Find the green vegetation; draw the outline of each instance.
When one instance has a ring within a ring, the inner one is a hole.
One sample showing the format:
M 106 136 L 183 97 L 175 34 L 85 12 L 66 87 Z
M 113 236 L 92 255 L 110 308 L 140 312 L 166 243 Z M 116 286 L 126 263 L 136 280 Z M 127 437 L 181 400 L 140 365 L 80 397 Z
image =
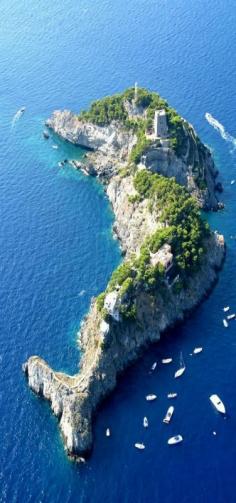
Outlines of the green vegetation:
M 102 292 L 102 293 L 98 295 L 96 299 L 97 307 L 99 311 L 103 311 L 102 310 L 104 306 L 105 294 L 105 292 Z
M 152 294 L 160 293 L 165 294 L 166 288 L 166 280 L 164 267 L 160 264 L 153 266 L 150 259 L 151 253 L 155 253 L 166 243 L 170 244 L 173 255 L 173 264 L 172 271 L 178 280 L 173 283 L 173 291 L 178 294 L 183 287 L 187 285 L 189 276 L 193 275 L 200 268 L 205 252 L 205 241 L 210 235 L 209 225 L 200 217 L 200 212 L 194 200 L 189 194 L 185 188 L 181 186 L 173 179 L 154 174 L 146 170 L 139 170 L 134 177 L 134 186 L 138 193 L 139 200 L 148 199 L 150 209 L 164 226 L 145 239 L 138 256 L 134 256 L 120 265 L 113 273 L 110 281 L 105 292 L 99 295 L 97 299 L 97 305 L 103 316 L 108 320 L 108 313 L 103 309 L 105 294 L 118 288 L 121 303 L 120 311 L 124 319 L 132 321 L 137 316 L 135 300 L 138 291 L 146 291 Z
M 204 254 L 204 240 L 208 237 L 210 232 L 208 224 L 201 219 L 200 213 L 195 201 L 189 194 L 185 188 L 181 186 L 173 179 L 150 173 L 146 170 L 138 171 L 134 180 L 134 185 L 140 197 L 149 199 L 151 211 L 155 211 L 159 216 L 159 220 L 165 227 L 157 231 L 146 241 L 146 245 L 151 252 L 156 252 L 165 242 L 170 243 L 174 254 L 174 263 L 176 270 L 185 282 L 189 274 L 194 273 L 200 265 Z
M 141 160 L 142 154 L 143 156 L 150 146 L 152 142 L 148 139 L 147 139 L 145 135 L 146 134 L 141 131 L 139 131 L 137 135 L 137 141 L 136 145 L 133 148 L 130 155 L 129 161 L 135 163 L 133 164 L 138 164 Z
M 123 94 L 116 94 L 110 97 L 106 97 L 100 100 L 94 101 L 88 111 L 82 111 L 79 117 L 80 119 L 91 122 L 97 125 L 102 126 L 108 125 L 111 121 L 116 120 L 121 121 L 123 124 L 128 117 L 127 111 L 126 113 L 123 102 Z

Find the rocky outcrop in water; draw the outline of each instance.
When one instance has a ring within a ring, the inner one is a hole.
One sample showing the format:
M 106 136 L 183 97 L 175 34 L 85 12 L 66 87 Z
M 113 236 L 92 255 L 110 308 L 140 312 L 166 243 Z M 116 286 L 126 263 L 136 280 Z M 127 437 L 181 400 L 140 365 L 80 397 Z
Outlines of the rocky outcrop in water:
M 66 451 L 72 457 L 86 456 L 91 450 L 93 441 L 92 424 L 94 413 L 103 398 L 114 389 L 119 375 L 130 363 L 137 359 L 147 345 L 160 339 L 161 334 L 178 321 L 183 320 L 186 313 L 192 310 L 208 293 L 217 279 L 217 272 L 223 262 L 225 251 L 224 238 L 216 233 L 212 233 L 205 243 L 206 252 L 200 268 L 190 277 L 187 285 L 177 292 L 167 280 L 164 289 L 154 293 L 141 288 L 136 295 L 136 305 L 137 315 L 135 319 L 126 322 L 121 316 L 105 319 L 95 300 L 92 301 L 90 311 L 82 323 L 79 340 L 82 352 L 79 374 L 72 376 L 52 370 L 48 364 L 38 356 L 31 356 L 23 366 L 30 387 L 34 392 L 50 401 L 53 412 L 58 417 Z M 136 198 L 137 193 L 134 187 L 132 169 L 123 176 L 123 172 L 127 167 L 128 156 L 137 140 L 135 134 L 124 130 L 121 126 L 114 123 L 106 127 L 100 127 L 83 122 L 69 112 L 55 112 L 47 125 L 66 140 L 94 150 L 89 159 L 96 173 L 106 184 L 106 190 L 115 215 L 114 231 L 119 238 L 126 260 L 133 254 L 139 255 L 141 246 L 145 238 L 151 235 L 164 224 L 150 211 L 148 199 L 141 200 Z M 193 183 L 192 168 L 186 161 L 190 159 L 188 151 L 186 158 L 178 159 L 170 148 L 158 150 L 152 147 L 146 153 L 146 157 L 143 161 L 148 169 L 161 172 L 167 176 L 175 176 L 181 184 L 185 184 L 203 206 L 215 206 L 214 185 L 215 171 L 211 156 L 207 150 L 201 148 L 201 162 L 207 174 L 208 186 L 202 191 Z M 197 144 L 195 154 L 191 145 L 192 162 L 196 162 L 198 149 Z
M 116 121 L 106 126 L 100 126 L 80 120 L 78 116 L 69 111 L 55 111 L 50 119 L 47 120 L 46 125 L 64 139 L 79 146 L 93 150 L 97 153 L 88 155 L 86 163 L 94 166 L 96 172 L 103 180 L 111 178 L 115 174 L 117 174 L 120 167 L 127 162 L 130 153 L 137 140 L 135 132 L 125 130 L 122 124 Z M 156 172 L 169 177 L 175 177 L 178 183 L 186 186 L 191 194 L 197 199 L 201 207 L 208 210 L 218 208 L 218 200 L 216 194 L 217 190 L 216 178 L 218 173 L 215 167 L 210 150 L 201 143 L 196 141 L 197 136 L 192 126 L 189 126 L 189 130 L 185 132 L 187 146 L 185 154 L 181 156 L 177 157 L 174 151 L 168 144 L 162 145 L 154 140 L 143 157 L 142 161 L 147 168 L 153 172 Z M 198 186 L 196 174 L 196 169 L 201 171 L 201 178 L 204 179 L 204 187 Z

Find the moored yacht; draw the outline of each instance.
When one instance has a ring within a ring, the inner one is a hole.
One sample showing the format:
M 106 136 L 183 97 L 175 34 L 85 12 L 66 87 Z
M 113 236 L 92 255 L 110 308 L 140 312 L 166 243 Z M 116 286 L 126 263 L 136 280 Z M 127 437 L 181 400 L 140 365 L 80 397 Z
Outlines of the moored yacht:
M 144 417 L 143 420 L 143 425 L 146 429 L 148 426 L 148 421 L 147 417 Z
M 146 396 L 146 400 L 149 401 L 153 401 L 157 399 L 157 396 L 154 394 L 150 394 Z
M 151 371 L 154 371 L 155 370 L 157 366 L 157 362 L 154 362 L 151 367 Z
M 182 352 L 181 351 L 180 358 L 180 368 L 175 372 L 174 377 L 177 378 L 181 376 L 182 376 L 185 371 L 186 368 L 185 365 L 183 358 Z
M 195 349 L 194 347 L 193 354 L 198 354 L 202 352 L 203 350 L 203 348 L 201 347 L 196 347 Z
M 173 392 L 174 393 L 168 393 L 167 398 L 169 399 L 176 398 L 177 397 L 177 393 Z
M 209 398 L 210 400 L 217 410 L 219 412 L 222 414 L 226 414 L 226 411 L 225 406 L 217 394 L 212 394 Z
M 172 358 L 164 358 L 166 359 L 162 359 L 162 363 L 164 364 L 168 364 L 172 362 Z
M 137 449 L 141 450 L 145 449 L 145 447 L 144 443 L 136 443 L 134 444 Z
M 182 435 L 179 434 L 175 436 L 168 439 L 168 444 L 171 445 L 177 444 L 183 441 L 183 439 Z
M 174 412 L 174 407 L 172 406 L 171 405 L 168 409 L 166 414 L 163 420 L 164 423 L 169 424 L 170 421 Z

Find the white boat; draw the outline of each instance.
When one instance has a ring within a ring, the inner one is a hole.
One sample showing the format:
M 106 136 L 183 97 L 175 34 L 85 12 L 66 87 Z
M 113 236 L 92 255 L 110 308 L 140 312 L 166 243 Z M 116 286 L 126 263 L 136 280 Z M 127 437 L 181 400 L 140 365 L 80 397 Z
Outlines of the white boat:
M 166 414 L 163 420 L 164 423 L 169 424 L 170 421 L 174 412 L 174 407 L 172 406 L 171 405 L 168 409 Z
M 230 320 L 235 319 L 236 315 L 235 313 L 232 314 L 227 316 L 227 320 Z
M 56 145 L 52 145 L 53 150 L 54 149 L 58 149 L 58 146 Z
M 151 367 L 151 371 L 154 371 L 155 370 L 157 366 L 157 362 L 154 362 L 152 366 Z
M 176 398 L 177 397 L 177 393 L 168 393 L 167 398 L 169 399 Z
M 198 354 L 202 352 L 203 350 L 203 348 L 201 347 L 196 347 L 195 349 L 194 347 L 193 354 Z
M 223 403 L 217 394 L 214 394 L 209 397 L 210 399 L 210 400 L 217 410 L 219 412 L 223 414 L 226 414 L 226 410 L 224 405 Z
M 107 428 L 106 431 L 106 436 L 109 437 L 111 436 L 111 433 L 109 428 Z
M 134 444 L 137 449 L 141 450 L 145 449 L 145 445 L 142 443 L 136 443 Z
M 172 362 L 172 358 L 164 358 L 166 359 L 162 359 L 162 363 L 164 364 L 168 364 Z
M 183 437 L 179 434 L 175 436 L 168 439 L 168 444 L 171 445 L 177 444 L 183 441 Z
M 231 185 L 234 185 L 235 184 L 235 180 L 231 180 Z
M 226 329 L 228 327 L 228 323 L 226 319 L 223 319 L 223 324 Z
M 148 426 L 148 421 L 147 417 L 144 417 L 143 421 L 143 425 L 146 429 Z
M 182 376 L 185 371 L 186 368 L 185 365 L 183 358 L 182 352 L 181 351 L 180 358 L 180 368 L 175 372 L 174 377 L 177 378 L 181 376 Z
M 153 401 L 157 399 L 157 396 L 154 394 L 150 394 L 146 396 L 146 400 L 149 401 Z
M 225 312 L 228 312 L 230 308 L 231 307 L 227 306 L 223 308 L 224 313 Z

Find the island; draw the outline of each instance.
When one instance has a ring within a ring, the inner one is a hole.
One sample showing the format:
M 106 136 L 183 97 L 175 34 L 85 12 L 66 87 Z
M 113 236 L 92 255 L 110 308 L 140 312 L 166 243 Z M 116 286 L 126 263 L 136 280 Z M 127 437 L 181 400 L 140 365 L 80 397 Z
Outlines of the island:
M 44 360 L 37 356 L 30 357 L 23 367 L 31 389 L 51 402 L 52 409 L 58 419 L 66 451 L 71 458 L 76 459 L 87 456 L 91 451 L 93 443 L 92 425 L 95 412 L 102 400 L 115 388 L 119 374 L 138 358 L 149 344 L 159 341 L 162 334 L 181 320 L 203 300 L 217 280 L 217 271 L 221 268 L 225 253 L 224 237 L 210 230 L 209 225 L 201 215 L 201 210 L 217 210 L 220 206 L 216 193 L 221 190 L 221 184 L 216 182 L 217 173 L 211 152 L 200 140 L 192 126 L 185 120 L 158 94 L 139 87 L 135 85 L 122 93 L 93 102 L 89 110 L 76 114 L 69 111 L 55 111 L 45 125 L 63 139 L 86 149 L 83 161 L 75 160 L 71 161 L 72 166 L 98 178 L 103 183 L 115 215 L 114 232 L 119 239 L 123 254 L 123 261 L 113 273 L 104 292 L 92 299 L 90 309 L 81 325 L 79 340 L 82 355 L 79 372 L 73 376 L 53 370 Z

